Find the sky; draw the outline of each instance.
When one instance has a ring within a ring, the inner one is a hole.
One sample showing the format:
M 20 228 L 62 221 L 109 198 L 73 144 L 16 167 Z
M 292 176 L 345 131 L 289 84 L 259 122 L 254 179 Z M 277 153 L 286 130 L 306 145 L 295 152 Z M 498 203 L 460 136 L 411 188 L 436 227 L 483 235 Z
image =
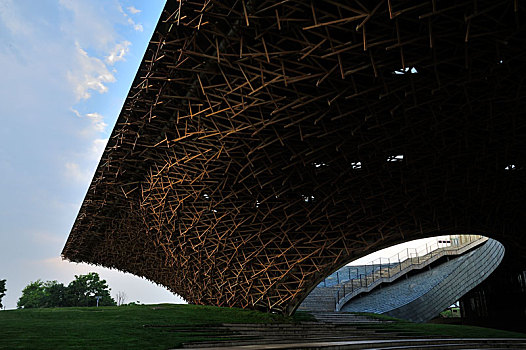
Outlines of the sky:
M 2 72 L 0 93 L 0 279 L 7 279 L 7 292 L 2 304 L 8 309 L 14 308 L 23 288 L 33 280 L 54 280 L 67 284 L 77 275 L 94 271 L 107 281 L 113 296 L 120 291 L 126 292 L 127 302 L 156 303 L 164 302 L 183 303 L 182 299 L 163 288 L 133 275 L 85 264 L 77 264 L 62 260 L 60 254 L 74 222 L 105 146 L 122 106 L 165 2 L 160 0 L 0 0 L 0 65 Z M 368 263 L 375 257 L 361 260 Z
M 400 252 L 399 258 L 403 259 L 408 256 L 422 256 L 426 254 L 427 249 L 434 250 L 440 247 L 444 247 L 444 243 L 440 243 L 449 240 L 450 236 L 437 236 L 435 237 L 420 239 L 402 243 L 383 249 L 379 250 L 361 258 L 355 260 L 346 265 L 362 265 L 384 263 L 397 261 L 397 256 Z
M 76 275 L 94 271 L 108 281 L 112 295 L 124 290 L 130 300 L 144 303 L 167 302 L 179 303 L 183 300 L 165 289 L 133 275 L 87 265 L 62 261 L 60 254 L 78 212 L 99 160 L 139 65 L 165 2 L 160 0 L 0 0 L 0 65 L 2 74 L 0 92 L 0 279 L 7 279 L 7 294 L 2 300 L 7 309 L 14 308 L 24 286 L 38 279 L 69 283 Z

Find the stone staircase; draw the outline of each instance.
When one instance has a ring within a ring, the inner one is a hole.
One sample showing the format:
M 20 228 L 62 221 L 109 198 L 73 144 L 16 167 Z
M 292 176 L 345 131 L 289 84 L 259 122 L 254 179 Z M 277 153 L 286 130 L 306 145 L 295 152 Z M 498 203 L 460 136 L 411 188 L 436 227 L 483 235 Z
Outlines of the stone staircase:
M 303 310 L 317 312 L 338 311 L 353 298 L 363 293 L 368 293 L 375 289 L 383 283 L 391 283 L 404 276 L 414 270 L 422 270 L 443 257 L 448 256 L 459 256 L 485 243 L 488 239 L 484 237 L 480 237 L 459 246 L 451 246 L 439 248 L 421 256 L 410 257 L 395 264 L 387 264 L 382 267 L 382 265 L 370 268 L 371 273 L 333 285 L 325 287 L 321 285 L 315 288 L 300 305 L 298 310 Z M 341 272 L 349 267 L 343 267 Z
M 313 289 L 306 299 L 302 302 L 298 309 L 303 311 L 320 312 L 334 311 L 336 303 L 335 296 L 337 292 L 341 285 L 336 285 L 329 287 L 318 287 Z
M 306 322 L 295 324 L 225 324 L 217 326 L 182 329 L 174 331 L 185 331 L 194 333 L 205 332 L 213 335 L 214 340 L 190 343 L 183 346 L 184 349 L 230 349 L 234 350 L 249 349 L 331 349 L 376 349 L 380 350 L 411 349 L 526 349 L 526 339 L 472 339 L 420 336 L 406 332 L 393 332 L 382 328 L 382 324 L 386 324 L 392 322 L 349 313 L 313 313 L 318 322 Z
M 378 324 L 393 323 L 389 320 L 384 320 L 354 313 L 342 312 L 310 312 L 315 318 L 318 322 L 328 324 L 334 324 L 357 325 L 365 325 Z
M 401 279 L 390 285 L 385 285 L 380 289 L 374 290 L 357 298 L 353 299 L 342 307 L 340 311 L 353 312 L 368 312 L 387 315 L 415 322 L 426 322 L 436 316 L 442 311 L 480 283 L 496 269 L 504 255 L 504 247 L 497 241 L 490 239 L 483 245 L 462 255 L 441 264 L 429 270 L 422 271 L 407 278 Z

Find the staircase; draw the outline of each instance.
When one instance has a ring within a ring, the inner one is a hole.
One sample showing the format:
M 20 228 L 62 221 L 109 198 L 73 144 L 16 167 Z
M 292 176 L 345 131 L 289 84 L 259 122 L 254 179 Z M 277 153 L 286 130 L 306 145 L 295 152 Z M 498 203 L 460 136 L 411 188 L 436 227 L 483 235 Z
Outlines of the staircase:
M 398 280 L 394 283 L 387 285 L 351 300 L 342 307 L 340 311 L 353 312 L 369 312 L 386 315 L 416 322 L 427 322 L 479 284 L 495 270 L 504 256 L 504 247 L 497 241 L 490 239 L 481 246 L 462 255 L 441 264 L 430 270 L 426 270 Z
M 344 313 L 313 313 L 318 322 L 305 322 L 297 324 L 226 324 L 215 326 L 172 330 L 172 331 L 201 332 L 214 333 L 214 340 L 184 344 L 183 349 L 225 349 L 237 350 L 246 349 L 307 349 L 311 350 L 318 349 L 334 350 L 353 349 L 376 349 L 380 350 L 413 349 L 515 349 L 526 348 L 526 339 L 468 339 L 418 335 L 407 331 L 392 331 L 381 326 L 393 322 L 380 320 L 366 316 Z
M 450 246 L 439 248 L 421 256 L 410 257 L 396 265 L 378 269 L 371 274 L 359 279 L 354 279 L 344 283 L 337 291 L 335 297 L 335 311 L 340 311 L 343 306 L 356 296 L 362 293 L 366 293 L 371 291 L 383 283 L 391 283 L 401 277 L 414 270 L 420 270 L 428 266 L 439 259 L 446 256 L 459 256 L 484 243 L 489 239 L 485 237 L 476 236 L 476 239 L 470 240 L 466 243 L 455 246 Z
M 311 312 L 311 313 L 319 323 L 334 324 L 359 325 L 382 324 L 391 323 L 394 321 L 385 320 L 355 313 L 339 312 Z
M 437 242 L 436 247 L 428 244 L 419 248 L 406 249 L 390 258 L 382 258 L 368 265 L 354 268 L 365 272 L 360 274 L 356 273 L 354 277 L 340 283 L 340 276 L 351 275 L 350 271 L 351 267 L 345 267 L 334 273 L 338 280 L 338 284 L 326 286 L 325 282 L 314 289 L 297 309 L 317 312 L 330 311 L 338 311 L 353 298 L 362 293 L 368 293 L 383 283 L 391 283 L 410 272 L 414 270 L 419 270 L 429 266 L 433 263 L 445 256 L 459 256 L 487 241 L 487 237 L 477 236 L 462 236 L 461 241 L 454 245 L 448 246 L 440 246 Z

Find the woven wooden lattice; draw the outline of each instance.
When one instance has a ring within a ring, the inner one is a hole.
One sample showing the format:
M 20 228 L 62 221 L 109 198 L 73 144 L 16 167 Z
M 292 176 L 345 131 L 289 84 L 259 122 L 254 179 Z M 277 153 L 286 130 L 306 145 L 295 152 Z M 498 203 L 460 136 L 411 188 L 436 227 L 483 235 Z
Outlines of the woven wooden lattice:
M 138 274 L 165 286 L 192 303 L 274 310 L 290 313 L 323 277 L 347 262 L 370 251 L 405 240 L 447 233 L 481 233 L 524 248 L 523 228 L 524 166 L 526 152 L 525 7 L 519 0 L 451 1 L 245 1 L 198 1 L 168 1 L 143 60 L 63 252 L 64 258 L 107 266 Z

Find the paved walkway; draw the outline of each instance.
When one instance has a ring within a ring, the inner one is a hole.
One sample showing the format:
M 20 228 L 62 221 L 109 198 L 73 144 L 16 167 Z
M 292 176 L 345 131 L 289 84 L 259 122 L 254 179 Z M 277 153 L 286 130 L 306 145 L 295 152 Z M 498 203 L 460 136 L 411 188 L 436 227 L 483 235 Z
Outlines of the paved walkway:
M 463 338 L 427 338 L 421 339 L 399 339 L 365 340 L 335 341 L 323 341 L 307 343 L 264 344 L 232 346 L 222 347 L 220 349 L 231 350 L 256 349 L 310 349 L 308 350 L 321 349 L 339 350 L 348 349 L 386 349 L 438 349 L 479 349 L 483 348 L 500 349 L 526 349 L 526 340 L 521 340 L 510 338 L 485 338 L 481 339 Z M 205 347 L 195 348 L 191 347 L 195 350 L 209 350 L 213 347 Z

